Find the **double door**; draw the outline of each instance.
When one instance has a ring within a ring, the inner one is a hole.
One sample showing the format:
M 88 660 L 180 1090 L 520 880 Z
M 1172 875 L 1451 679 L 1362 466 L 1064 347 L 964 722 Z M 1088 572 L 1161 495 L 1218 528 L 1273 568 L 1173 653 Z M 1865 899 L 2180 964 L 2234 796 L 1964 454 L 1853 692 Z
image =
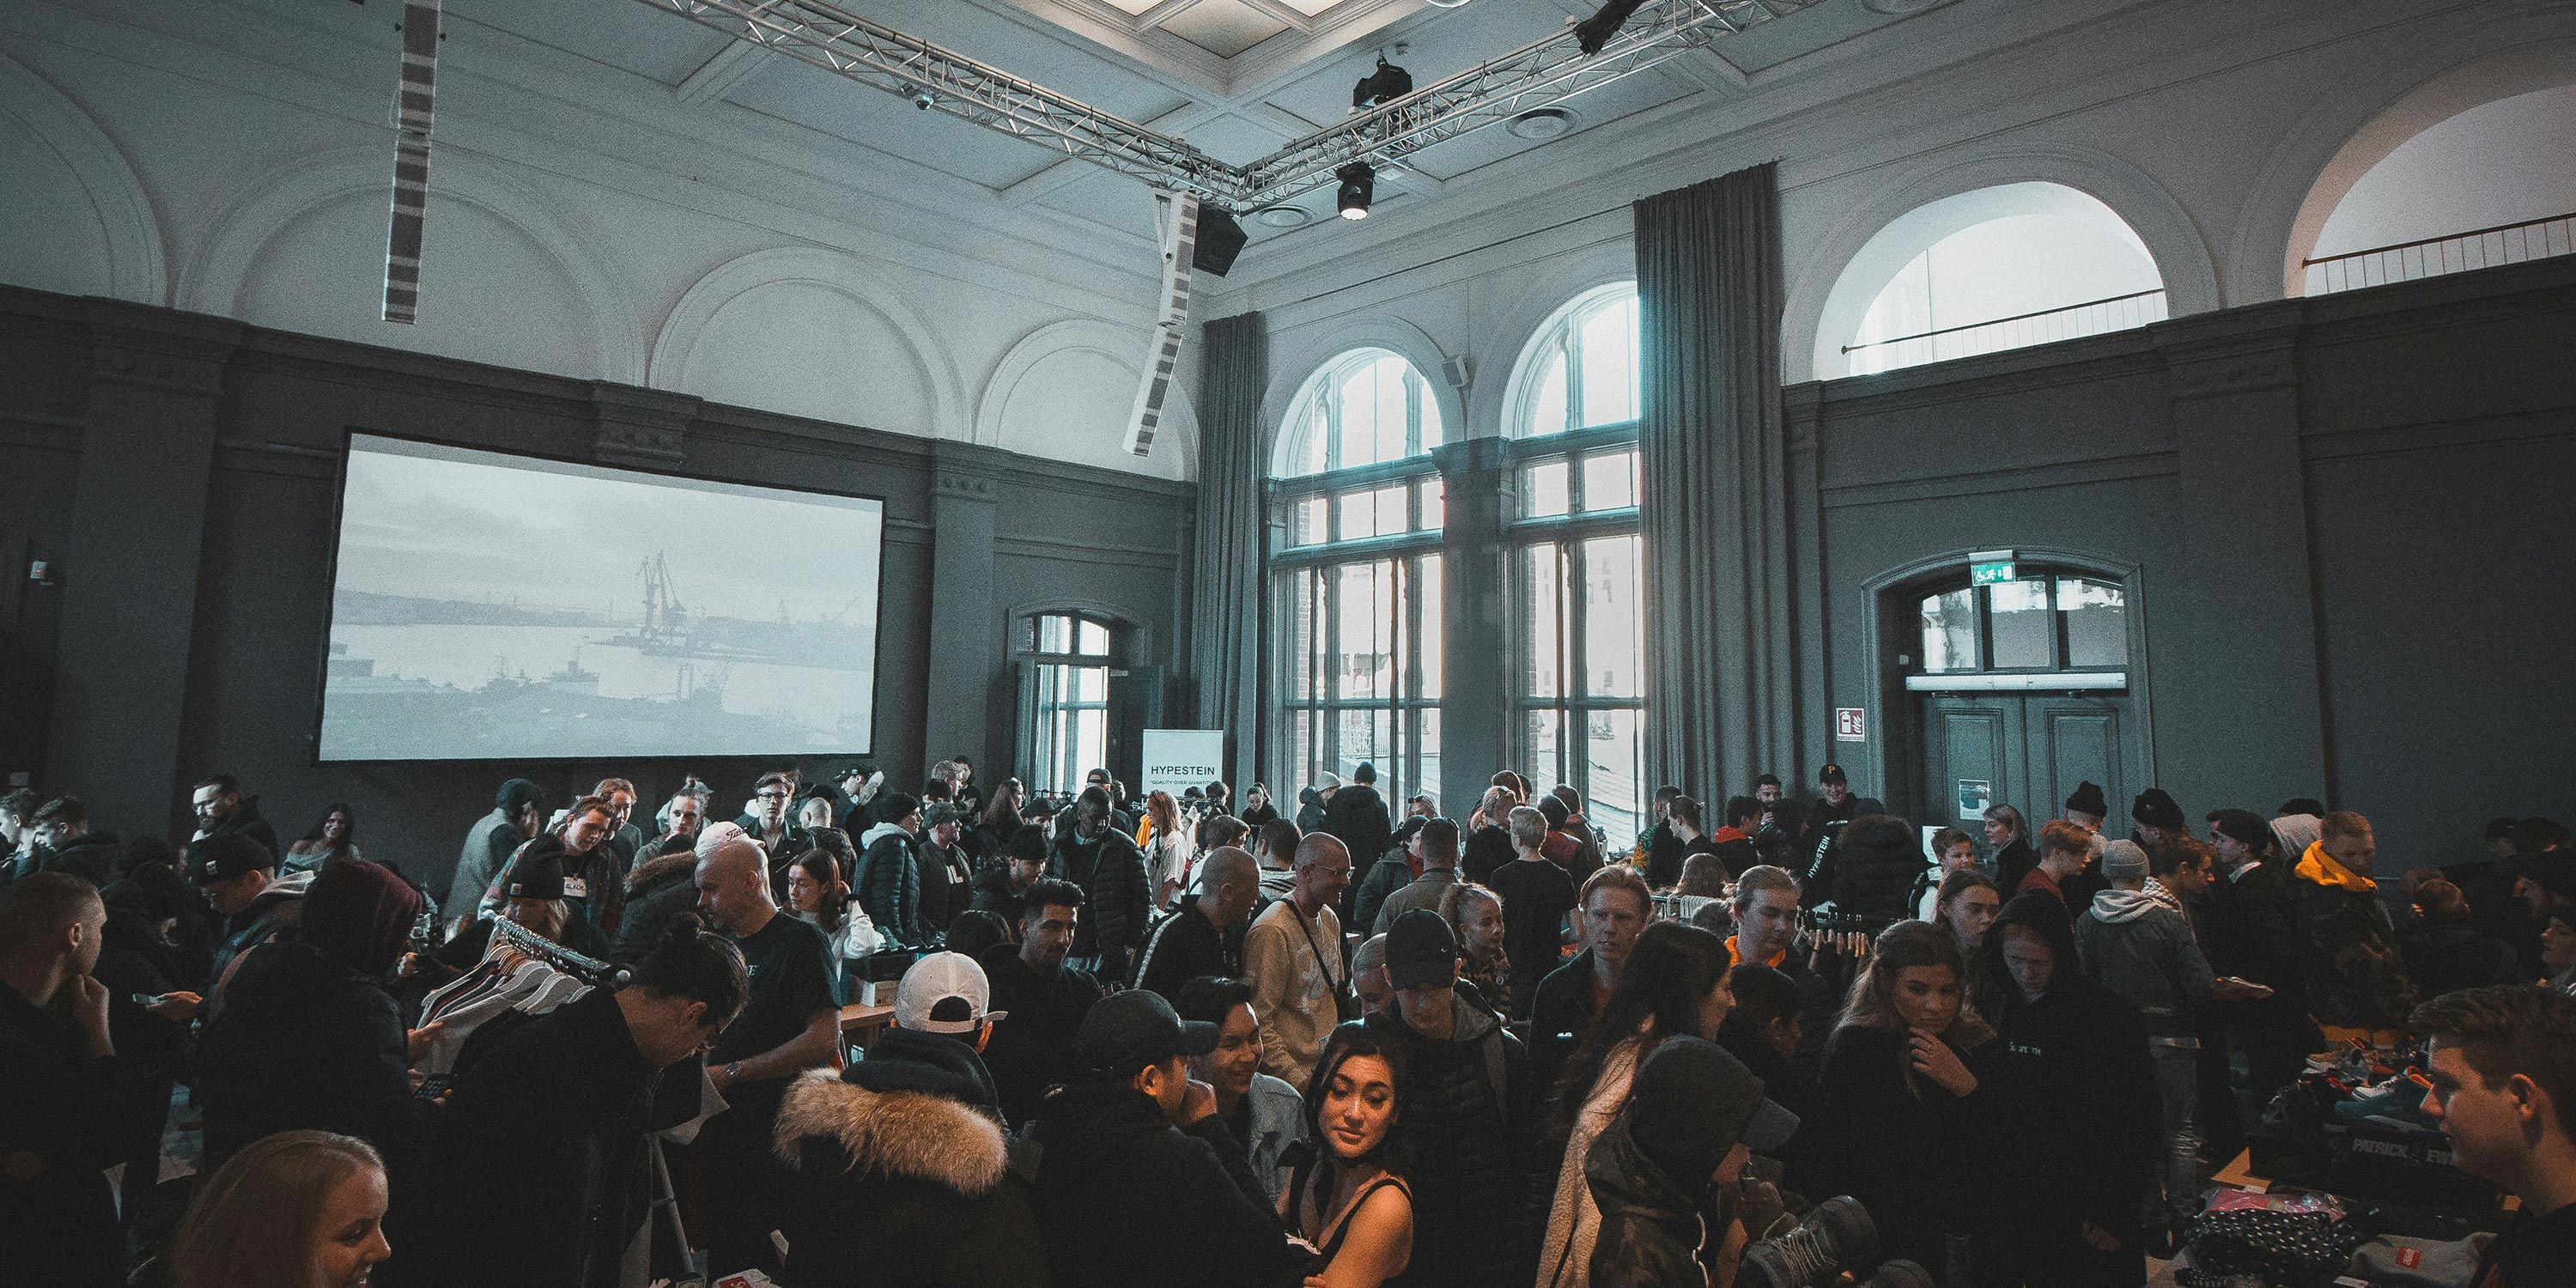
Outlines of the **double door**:
M 1999 803 L 2018 807 L 2035 833 L 2040 823 L 2062 815 L 2064 801 L 2084 780 L 2100 785 L 2109 807 L 2105 836 L 2126 836 L 2131 828 L 2127 811 L 2141 774 L 2132 701 L 2125 693 L 1928 693 L 1918 695 L 1924 752 L 1920 783 L 1923 825 L 1961 827 L 1986 848 L 1980 828 L 1985 807 Z

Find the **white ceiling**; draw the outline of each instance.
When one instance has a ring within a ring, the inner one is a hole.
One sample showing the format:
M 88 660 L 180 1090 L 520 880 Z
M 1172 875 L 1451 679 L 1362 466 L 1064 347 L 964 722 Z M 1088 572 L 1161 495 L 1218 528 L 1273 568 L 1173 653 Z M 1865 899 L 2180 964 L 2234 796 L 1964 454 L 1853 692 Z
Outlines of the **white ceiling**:
M 1587 0 L 1473 0 L 1462 8 L 1438 8 L 1417 0 L 839 0 L 851 12 L 1019 75 L 1143 125 L 1180 137 L 1230 163 L 1249 161 L 1346 116 L 1353 85 L 1385 50 L 1423 86 L 1552 34 L 1595 6 Z M 447 0 L 447 21 L 474 23 L 668 86 L 684 110 L 715 116 L 736 108 L 807 130 L 864 165 L 873 157 L 900 158 L 980 185 L 1006 206 L 1038 206 L 1125 234 L 1150 236 L 1151 208 L 1143 186 L 832 75 L 809 65 L 737 44 L 723 34 L 637 0 Z M 1377 184 L 1382 208 L 1436 202 L 1445 184 L 1482 169 L 1528 164 L 1534 153 L 1583 147 L 1584 133 L 1662 109 L 1668 114 L 1745 99 L 1750 78 L 1872 32 L 1939 0 L 1829 0 L 1576 99 L 1574 129 L 1543 143 L 1489 128 L 1426 149 Z M 1299 203 L 1317 217 L 1302 230 L 1246 224 L 1255 240 L 1333 235 L 1328 188 Z

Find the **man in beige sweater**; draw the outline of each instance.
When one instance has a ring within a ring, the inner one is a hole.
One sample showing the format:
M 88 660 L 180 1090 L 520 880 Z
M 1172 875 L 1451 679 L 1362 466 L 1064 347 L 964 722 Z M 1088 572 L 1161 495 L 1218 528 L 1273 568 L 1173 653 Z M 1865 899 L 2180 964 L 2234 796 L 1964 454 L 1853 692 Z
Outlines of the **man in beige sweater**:
M 1351 875 L 1351 858 L 1343 843 L 1329 834 L 1317 833 L 1304 837 L 1294 854 L 1295 885 L 1289 898 L 1272 903 L 1246 932 L 1243 955 L 1245 976 L 1254 989 L 1253 1008 L 1260 1024 L 1261 1071 L 1283 1080 L 1303 1093 L 1326 1039 L 1341 1017 L 1341 999 L 1350 987 L 1336 907 Z

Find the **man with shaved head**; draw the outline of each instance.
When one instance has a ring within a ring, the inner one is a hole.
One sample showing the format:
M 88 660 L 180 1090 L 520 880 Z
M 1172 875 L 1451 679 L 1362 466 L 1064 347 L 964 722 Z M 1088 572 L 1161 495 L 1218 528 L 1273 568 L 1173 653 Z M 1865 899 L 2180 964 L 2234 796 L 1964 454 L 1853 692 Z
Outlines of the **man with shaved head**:
M 1152 927 L 1137 965 L 1134 986 L 1156 992 L 1177 1006 L 1183 986 L 1200 975 L 1232 978 L 1242 974 L 1242 938 L 1260 893 L 1259 867 L 1247 850 L 1224 846 L 1198 861 L 1195 883 L 1198 892 L 1183 896 L 1176 908 Z
M 1289 898 L 1272 903 L 1245 934 L 1244 977 L 1255 990 L 1254 1011 L 1260 1022 L 1261 1069 L 1297 1088 L 1306 1086 L 1327 1037 L 1349 1008 L 1356 1019 L 1342 948 L 1342 932 L 1336 909 L 1351 877 L 1352 859 L 1344 843 L 1326 832 L 1306 835 L 1295 851 L 1295 884 Z
M 776 1278 L 782 1261 L 770 1236 L 776 1214 L 790 1204 L 789 1177 L 774 1158 L 770 1143 L 775 1117 L 789 1083 L 803 1071 L 832 1064 L 838 1044 L 838 1004 L 833 990 L 828 942 L 820 930 L 796 917 L 782 914 L 775 901 L 765 853 L 736 823 L 716 823 L 701 830 L 696 874 L 701 910 L 740 949 L 748 970 L 749 996 L 734 1020 L 720 1033 L 707 1059 L 709 1078 L 731 1108 L 709 1120 L 701 1139 L 707 1178 L 710 1279 L 756 1268 Z
M 117 1284 L 123 1281 L 123 1244 L 113 1196 L 103 1174 L 142 1108 L 115 1055 L 108 1028 L 108 988 L 93 977 L 107 912 L 95 886 L 68 873 L 44 872 L 15 881 L 0 904 L 0 1282 L 55 1285 Z

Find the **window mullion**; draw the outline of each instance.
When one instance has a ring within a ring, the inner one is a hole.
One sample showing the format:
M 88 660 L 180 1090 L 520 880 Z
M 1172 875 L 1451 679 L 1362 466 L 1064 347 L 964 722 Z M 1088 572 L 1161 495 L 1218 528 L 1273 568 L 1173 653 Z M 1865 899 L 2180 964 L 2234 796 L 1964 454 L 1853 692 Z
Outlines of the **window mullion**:
M 1561 432 L 1570 432 L 1580 427 L 1583 392 L 1582 373 L 1576 320 L 1568 317 L 1560 345 L 1565 358 L 1567 374 L 1567 395 Z

